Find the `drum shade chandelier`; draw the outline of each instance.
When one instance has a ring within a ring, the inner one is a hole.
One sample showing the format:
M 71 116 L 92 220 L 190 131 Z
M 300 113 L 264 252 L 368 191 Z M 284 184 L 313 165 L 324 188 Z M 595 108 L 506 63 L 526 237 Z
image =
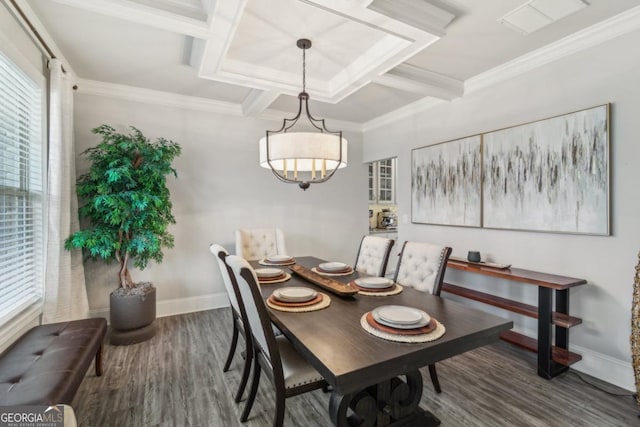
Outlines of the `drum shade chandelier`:
M 260 166 L 271 169 L 275 176 L 282 181 L 288 183 L 294 183 L 304 190 L 310 187 L 310 184 L 321 183 L 330 179 L 338 169 L 347 166 L 347 140 L 343 138 L 341 131 L 331 131 L 326 128 L 324 119 L 316 119 L 310 113 L 308 104 L 309 95 L 306 91 L 306 50 L 312 46 L 311 41 L 307 39 L 299 39 L 296 44 L 303 51 L 302 84 L 302 91 L 298 95 L 299 107 L 296 115 L 292 118 L 285 118 L 280 129 L 274 131 L 266 130 L 266 136 L 260 139 Z M 311 131 L 291 131 L 304 113 L 312 126 Z

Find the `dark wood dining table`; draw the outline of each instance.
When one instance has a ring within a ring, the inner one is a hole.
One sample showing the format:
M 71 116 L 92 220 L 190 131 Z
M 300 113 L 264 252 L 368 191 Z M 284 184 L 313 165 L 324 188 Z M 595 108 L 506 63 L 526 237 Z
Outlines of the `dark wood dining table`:
M 295 348 L 318 370 L 333 388 L 329 408 L 331 419 L 336 426 L 364 425 L 381 426 L 392 425 L 435 426 L 441 424 L 437 416 L 419 407 L 422 394 L 422 378 L 419 368 L 499 340 L 500 332 L 511 329 L 513 322 L 460 304 L 407 287 L 400 294 L 382 297 L 358 295 L 342 297 L 326 291 L 292 273 L 292 278 L 284 283 L 261 285 L 262 294 L 265 299 L 275 290 L 282 287 L 307 286 L 331 296 L 331 306 L 318 311 L 297 313 L 269 310 L 273 322 L 292 343 Z M 426 312 L 445 326 L 447 332 L 435 341 L 423 343 L 401 343 L 389 341 L 372 335 L 361 328 L 360 319 L 364 314 L 382 305 L 400 305 L 418 308 Z M 298 264 L 310 269 L 324 261 L 314 257 L 295 257 Z M 364 275 L 355 272 L 351 275 L 331 278 L 346 283 Z M 256 268 L 261 266 L 254 262 Z

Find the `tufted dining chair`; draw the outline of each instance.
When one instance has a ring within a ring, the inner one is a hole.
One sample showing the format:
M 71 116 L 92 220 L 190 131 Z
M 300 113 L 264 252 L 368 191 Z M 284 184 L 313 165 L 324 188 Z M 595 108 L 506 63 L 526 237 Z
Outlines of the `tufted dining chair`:
M 404 286 L 412 287 L 419 291 L 431 293 L 432 295 L 440 296 L 448 259 L 452 250 L 450 247 L 446 247 L 424 242 L 415 242 L 405 241 L 400 255 L 395 274 L 394 281 Z M 441 393 L 441 389 L 438 378 L 435 364 L 430 364 L 428 368 L 434 388 L 437 393 Z
M 241 417 L 241 422 L 246 422 L 254 402 L 258 388 L 262 369 L 275 387 L 276 396 L 275 403 L 274 426 L 278 427 L 283 426 L 285 406 L 285 399 L 326 386 L 327 384 L 321 375 L 297 352 L 289 341 L 282 335 L 276 337 L 273 332 L 269 315 L 260 290 L 255 272 L 244 258 L 232 255 L 225 258 L 225 262 L 229 266 L 240 294 L 240 306 L 243 318 L 254 341 L 254 366 L 252 382 L 249 396 Z
M 394 240 L 370 235 L 365 235 L 362 239 L 358 252 L 355 265 L 355 270 L 359 272 L 374 276 L 384 277 L 385 275 L 388 262 L 391 250 L 394 244 Z
M 284 238 L 283 230 L 277 229 L 239 229 L 235 231 L 236 249 L 236 255 L 240 256 L 249 261 L 261 259 L 271 255 L 283 254 L 287 254 Z
M 229 254 L 225 248 L 217 244 L 211 244 L 209 250 L 216 258 L 226 291 L 230 302 L 233 326 L 232 339 L 228 354 L 222 371 L 227 373 L 236 350 L 239 333 L 243 335 L 245 342 L 245 359 L 240 384 L 235 397 L 235 403 L 240 402 L 243 393 L 249 376 L 253 353 L 252 340 L 247 338 L 239 304 L 239 295 L 232 281 L 228 267 L 224 261 Z

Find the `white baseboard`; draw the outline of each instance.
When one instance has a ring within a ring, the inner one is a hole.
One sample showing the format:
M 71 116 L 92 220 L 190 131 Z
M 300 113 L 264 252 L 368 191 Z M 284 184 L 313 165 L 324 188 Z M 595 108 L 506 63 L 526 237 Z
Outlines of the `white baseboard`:
M 226 293 L 216 293 L 193 297 L 157 301 L 156 306 L 156 313 L 157 317 L 163 317 L 182 314 L 219 308 L 229 306 L 229 301 Z M 109 308 L 104 308 L 94 309 L 90 310 L 90 317 L 102 317 L 109 320 Z
M 635 393 L 635 380 L 631 363 L 623 361 L 601 353 L 579 346 L 571 344 L 570 347 L 571 351 L 582 355 L 582 360 L 571 366 L 572 369 L 592 376 Z

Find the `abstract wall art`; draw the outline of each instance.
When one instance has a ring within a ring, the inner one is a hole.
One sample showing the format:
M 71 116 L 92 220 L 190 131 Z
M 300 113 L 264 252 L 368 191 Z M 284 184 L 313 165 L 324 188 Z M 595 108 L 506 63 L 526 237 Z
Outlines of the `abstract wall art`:
M 412 200 L 412 222 L 445 225 L 481 227 L 481 135 L 476 135 L 468 137 L 412 150 L 412 174 L 411 178 Z
M 609 105 L 603 105 L 568 114 L 483 134 L 483 226 L 488 228 L 609 235 Z

